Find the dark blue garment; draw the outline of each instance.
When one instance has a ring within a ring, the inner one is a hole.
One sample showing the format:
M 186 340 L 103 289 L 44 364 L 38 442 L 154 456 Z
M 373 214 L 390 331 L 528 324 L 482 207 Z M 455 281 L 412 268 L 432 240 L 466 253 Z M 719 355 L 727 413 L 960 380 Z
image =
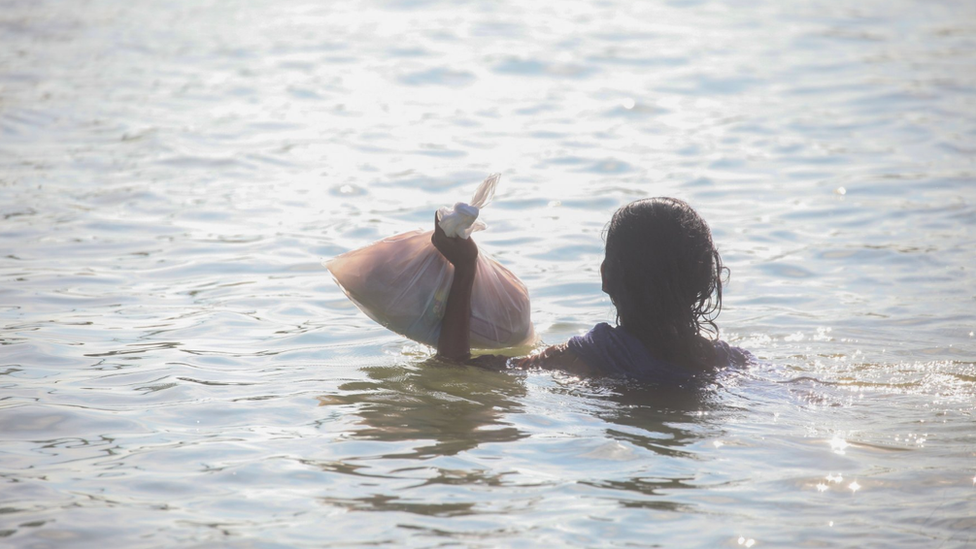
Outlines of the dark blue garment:
M 596 373 L 612 377 L 627 377 L 659 382 L 664 384 L 685 385 L 697 379 L 696 373 L 666 361 L 654 358 L 639 339 L 619 327 L 613 327 L 605 323 L 600 323 L 585 335 L 573 337 L 568 342 L 568 348 L 580 358 Z M 751 359 L 751 353 L 721 341 L 715 341 L 715 368 L 746 365 Z

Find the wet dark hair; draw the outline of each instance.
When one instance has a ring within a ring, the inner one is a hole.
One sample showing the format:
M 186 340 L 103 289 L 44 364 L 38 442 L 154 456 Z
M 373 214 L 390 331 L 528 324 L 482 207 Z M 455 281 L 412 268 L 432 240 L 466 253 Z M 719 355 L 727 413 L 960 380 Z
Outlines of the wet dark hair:
M 720 312 L 722 304 L 722 278 L 728 274 L 713 243 L 708 225 L 687 203 L 673 198 L 659 197 L 635 201 L 619 209 L 611 220 L 605 233 L 606 251 L 603 269 L 604 287 L 617 309 L 617 324 L 641 340 L 652 356 L 689 368 L 705 368 L 714 361 L 714 346 L 704 335 L 714 339 L 718 337 L 718 329 L 714 321 Z

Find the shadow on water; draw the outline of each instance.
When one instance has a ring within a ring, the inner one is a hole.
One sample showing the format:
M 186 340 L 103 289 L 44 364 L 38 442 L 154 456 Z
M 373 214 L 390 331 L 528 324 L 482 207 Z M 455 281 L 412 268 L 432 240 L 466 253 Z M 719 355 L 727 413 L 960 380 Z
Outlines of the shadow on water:
M 709 415 L 719 407 L 714 386 L 687 389 L 637 383 L 615 383 L 614 392 L 606 398 L 615 405 L 612 412 L 600 415 L 601 419 L 617 426 L 607 428 L 607 434 L 618 440 L 626 441 L 661 455 L 676 457 L 691 457 L 695 455 L 682 449 L 702 439 L 702 427 Z

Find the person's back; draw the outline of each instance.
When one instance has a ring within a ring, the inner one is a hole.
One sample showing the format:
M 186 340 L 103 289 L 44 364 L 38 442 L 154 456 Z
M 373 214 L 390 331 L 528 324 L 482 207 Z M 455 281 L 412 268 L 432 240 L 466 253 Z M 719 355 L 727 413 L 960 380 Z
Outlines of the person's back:
M 550 347 L 536 355 L 511 361 L 516 367 L 561 369 L 578 375 L 638 378 L 683 385 L 720 367 L 742 365 L 750 359 L 749 353 L 718 340 L 718 330 L 714 321 L 722 308 L 722 276 L 727 273 L 704 220 L 685 202 L 671 198 L 652 198 L 637 201 L 620 208 L 613 216 L 606 233 L 606 253 L 601 269 L 603 287 L 617 310 L 617 328 L 601 322 L 587 334 L 571 338 L 567 343 Z M 473 283 L 473 261 L 477 256 L 477 247 L 472 241 L 447 237 L 436 229 L 432 241 L 445 257 L 455 265 L 455 280 L 442 323 L 437 355 L 450 360 L 468 360 L 470 353 L 467 337 L 470 319 L 470 290 Z M 474 363 L 484 365 L 493 360 L 480 357 Z

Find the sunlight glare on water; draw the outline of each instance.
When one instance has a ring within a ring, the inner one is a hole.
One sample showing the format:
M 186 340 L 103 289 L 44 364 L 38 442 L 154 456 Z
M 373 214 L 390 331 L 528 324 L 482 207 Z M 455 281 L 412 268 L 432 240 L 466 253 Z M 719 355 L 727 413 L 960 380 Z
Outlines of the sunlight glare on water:
M 468 547 L 965 547 L 976 543 L 974 236 L 976 216 L 976 6 L 962 1 L 757 2 L 746 5 L 718 1 L 507 3 L 392 0 L 372 2 L 12 1 L 0 15 L 0 545 L 159 547 L 463 546 Z M 719 323 L 725 340 L 753 351 L 759 361 L 747 370 L 725 373 L 700 395 L 544 372 L 490 372 L 432 362 L 430 349 L 389 332 L 367 318 L 342 294 L 320 262 L 387 236 L 429 226 L 435 209 L 469 199 L 480 180 L 494 171 L 503 175 L 476 242 L 526 282 L 537 332 L 551 345 L 615 318 L 599 279 L 604 227 L 617 207 L 647 195 L 687 199 L 708 221 L 731 274 Z

